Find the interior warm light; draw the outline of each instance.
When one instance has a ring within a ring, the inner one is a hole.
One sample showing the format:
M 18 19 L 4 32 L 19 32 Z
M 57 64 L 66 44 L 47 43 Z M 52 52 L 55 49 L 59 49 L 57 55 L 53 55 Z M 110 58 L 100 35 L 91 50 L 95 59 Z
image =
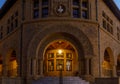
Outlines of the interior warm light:
M 58 51 L 59 54 L 62 54 L 62 50 L 60 48 Z

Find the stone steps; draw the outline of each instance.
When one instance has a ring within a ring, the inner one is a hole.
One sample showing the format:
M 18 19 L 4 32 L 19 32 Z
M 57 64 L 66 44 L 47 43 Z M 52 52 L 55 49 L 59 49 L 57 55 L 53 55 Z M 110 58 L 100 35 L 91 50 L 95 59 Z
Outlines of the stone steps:
M 35 80 L 31 83 L 34 84 L 59 84 L 60 79 L 58 78 L 60 77 L 44 77 L 37 80 Z M 89 84 L 89 82 L 85 82 L 87 81 L 80 79 L 82 78 L 76 77 L 72 77 L 68 76 L 70 77 L 63 77 L 62 80 L 63 83 L 61 84 Z

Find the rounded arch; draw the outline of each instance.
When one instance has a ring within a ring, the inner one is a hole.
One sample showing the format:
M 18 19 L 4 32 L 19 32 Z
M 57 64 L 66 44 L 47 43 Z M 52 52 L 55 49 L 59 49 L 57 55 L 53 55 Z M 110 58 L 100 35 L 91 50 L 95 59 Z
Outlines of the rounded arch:
M 84 53 L 83 47 L 81 44 L 77 39 L 72 36 L 70 34 L 67 34 L 67 33 L 61 33 L 59 32 L 59 33 L 55 33 L 51 35 L 46 38 L 43 39 L 40 44 L 39 43 L 37 48 L 36 54 L 38 56 L 39 59 L 43 60 L 44 59 L 43 56 L 44 56 L 44 51 L 45 51 L 46 47 L 49 43 L 53 42 L 53 41 L 61 39 L 61 40 L 65 40 L 71 43 L 75 47 L 77 52 L 79 52 L 78 55 L 80 57 L 78 59 L 86 58 L 84 57 L 85 56 L 85 53 Z M 71 39 L 71 38 L 73 38 Z M 81 56 L 81 55 L 83 55 Z M 81 57 L 81 58 L 80 58 Z
M 76 72 L 75 73 L 82 75 L 88 74 L 90 73 L 91 75 L 91 71 L 88 66 L 85 66 L 85 65 L 87 61 L 84 60 L 90 60 L 94 56 L 93 47 L 90 41 L 86 35 L 78 28 L 75 27 L 70 24 L 58 24 L 56 25 L 49 25 L 49 27 L 44 28 L 35 35 L 30 42 L 28 47 L 27 58 L 27 59 L 29 63 L 28 64 L 29 68 L 28 66 L 29 72 L 27 72 L 31 75 L 35 74 L 37 70 L 38 75 L 39 74 L 43 74 L 43 68 L 44 62 L 43 64 L 44 56 L 44 52 L 46 48 L 47 45 L 52 42 L 59 39 L 65 40 L 69 42 L 75 46 L 76 50 L 78 53 L 78 59 L 79 63 L 77 67 L 79 67 L 79 70 Z M 39 67 L 33 70 L 33 67 L 37 67 L 35 66 Z M 91 62 L 90 64 L 87 65 L 91 66 Z M 88 68 L 88 73 L 87 71 Z
M 107 47 L 104 51 L 104 57 L 102 67 L 104 77 L 112 77 L 114 72 L 114 69 L 113 71 L 114 68 L 113 69 L 114 66 L 114 58 L 112 50 L 110 47 Z
M 75 45 L 78 45 L 75 47 L 80 46 L 84 47 L 83 48 L 85 57 L 91 56 L 95 55 L 93 53 L 93 48 L 91 43 L 87 36 L 79 29 L 69 24 L 64 24 L 60 25 L 62 24 L 58 24 L 56 25 L 52 25 L 43 29 L 38 33 L 34 36 L 29 45 L 28 50 L 28 58 L 29 56 L 28 60 L 29 59 L 31 55 L 32 58 L 36 58 L 36 56 L 41 55 L 39 56 L 43 55 L 44 48 L 43 44 L 46 45 L 47 43 L 46 39 L 47 40 L 49 38 L 54 39 L 54 40 L 59 36 L 60 36 L 59 38 L 71 40 L 72 43 L 73 39 L 75 43 L 76 41 Z M 38 50 L 39 48 L 43 50 L 39 50 L 41 51 L 39 53 Z M 48 44 L 50 42 L 49 40 Z M 42 54 L 40 54 L 41 52 Z M 39 47 L 38 46 L 39 44 Z M 33 56 L 35 57 L 32 57 Z
M 3 74 L 3 58 L 1 53 L 0 56 L 0 78 Z
M 117 65 L 116 69 L 117 73 L 117 76 L 120 76 L 120 53 L 117 57 Z
M 17 72 L 18 68 L 17 70 L 18 66 L 17 68 L 18 64 L 17 59 L 17 55 L 15 54 L 17 54 L 15 50 L 14 49 L 10 49 L 7 54 L 6 56 L 5 63 L 7 65 L 6 69 L 7 67 L 7 72 L 6 72 L 8 77 L 16 77 L 18 75 Z
M 108 53 L 110 60 L 110 62 L 113 66 L 115 62 L 114 61 L 113 50 L 109 47 L 108 47 L 105 49 L 104 56 L 106 52 Z
M 46 49 L 44 49 L 44 53 L 43 57 L 44 55 L 44 61 L 43 59 L 44 63 L 44 75 L 47 76 L 59 76 L 59 72 L 60 68 L 59 68 L 61 65 L 62 69 L 63 76 L 70 76 L 74 75 L 74 72 L 78 71 L 78 55 L 77 50 L 76 50 L 74 45 L 68 41 L 66 40 L 60 39 L 56 39 L 58 40 L 53 40 L 53 41 L 47 44 Z M 74 67 L 73 65 L 74 63 Z

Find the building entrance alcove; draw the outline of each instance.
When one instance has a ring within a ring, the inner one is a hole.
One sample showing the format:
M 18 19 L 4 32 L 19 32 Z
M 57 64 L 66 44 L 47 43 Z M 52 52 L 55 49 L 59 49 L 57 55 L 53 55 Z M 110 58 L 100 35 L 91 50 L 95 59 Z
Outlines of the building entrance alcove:
M 120 76 L 120 55 L 118 55 L 117 60 L 117 65 L 116 70 L 117 72 L 117 76 Z
M 110 48 L 106 48 L 105 52 L 104 53 L 104 60 L 102 66 L 103 72 L 103 76 L 106 77 L 113 77 L 113 70 L 114 64 L 114 60 L 113 56 L 112 51 Z
M 76 50 L 74 46 L 69 42 L 65 40 L 56 40 L 48 44 L 48 46 L 46 48 L 44 56 L 44 66 L 45 64 L 44 68 L 43 72 L 44 70 L 44 75 L 47 76 L 59 76 L 60 70 L 62 70 L 62 75 L 65 76 L 71 76 L 75 75 L 75 74 L 78 70 L 79 69 L 78 66 L 79 62 L 78 61 L 78 55 Z
M 17 51 L 14 50 L 10 51 L 7 55 L 6 61 L 7 65 L 6 67 L 7 71 L 7 76 L 10 77 L 16 77 L 18 75 L 17 72 L 17 64 L 18 66 L 17 61 L 16 52 Z

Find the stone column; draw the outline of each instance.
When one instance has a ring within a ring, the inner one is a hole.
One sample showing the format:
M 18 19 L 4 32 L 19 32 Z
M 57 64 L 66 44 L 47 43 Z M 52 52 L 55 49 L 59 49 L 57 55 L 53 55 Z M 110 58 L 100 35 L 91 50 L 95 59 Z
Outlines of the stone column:
M 20 77 L 21 73 L 20 75 L 20 64 L 17 64 L 17 77 Z
M 33 75 L 35 78 L 36 74 L 36 58 L 34 58 L 33 61 L 33 68 L 32 66 L 33 70 Z
M 3 66 L 3 71 L 2 69 L 3 73 L 2 71 L 3 77 L 7 77 L 8 75 L 8 66 L 5 62 L 5 64 L 3 64 L 2 68 Z
M 85 68 L 86 66 L 86 75 L 89 75 L 89 59 L 87 57 L 85 65 L 86 64 Z
M 113 77 L 117 77 L 116 68 L 115 64 L 114 66 L 113 64 Z
M 27 74 L 28 77 L 30 77 L 30 73 L 31 69 L 30 71 L 31 67 L 31 59 L 28 59 L 27 62 L 28 69 Z
M 40 60 L 40 76 L 43 76 L 43 60 Z
M 93 82 L 94 80 L 94 79 L 90 72 L 90 63 L 89 65 L 91 58 L 92 57 L 88 57 L 84 60 L 86 60 L 86 65 L 85 63 L 86 71 L 84 78 L 85 76 L 85 80 L 90 81 L 88 82 Z

